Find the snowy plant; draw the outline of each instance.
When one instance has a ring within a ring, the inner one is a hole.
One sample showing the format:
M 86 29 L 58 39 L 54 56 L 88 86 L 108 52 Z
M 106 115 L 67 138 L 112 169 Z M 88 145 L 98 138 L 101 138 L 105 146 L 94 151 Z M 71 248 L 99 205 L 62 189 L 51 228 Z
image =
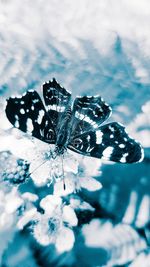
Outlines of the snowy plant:
M 126 264 L 136 258 L 136 256 L 147 248 L 147 245 L 145 241 L 135 230 L 135 229 L 128 225 L 124 224 L 118 224 L 114 226 L 110 221 L 108 221 L 95 219 L 90 222 L 91 223 L 86 225 L 86 223 L 82 228 L 82 233 L 84 237 L 86 246 L 94 248 L 97 248 L 102 249 L 106 251 L 107 265 L 107 266 L 112 267 L 117 265 L 121 265 Z

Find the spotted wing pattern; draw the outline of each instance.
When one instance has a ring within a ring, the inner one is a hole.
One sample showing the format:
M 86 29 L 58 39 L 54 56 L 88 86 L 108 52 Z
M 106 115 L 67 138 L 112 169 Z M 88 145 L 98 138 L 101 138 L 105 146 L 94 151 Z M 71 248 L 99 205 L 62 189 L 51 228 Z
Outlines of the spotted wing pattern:
M 143 157 L 143 150 L 140 145 L 133 139 L 129 137 L 122 125 L 116 122 L 109 123 L 105 125 L 100 125 L 111 115 L 111 108 L 103 100 L 100 96 L 94 96 L 90 97 L 86 96 L 82 97 L 77 97 L 74 102 L 72 112 L 70 103 L 71 99 L 71 94 L 58 84 L 54 78 L 53 80 L 48 82 L 43 85 L 43 95 L 47 111 L 45 108 L 40 97 L 36 91 L 30 90 L 26 92 L 23 96 L 8 99 L 6 107 L 6 114 L 10 122 L 17 128 L 32 135 L 33 136 L 41 140 L 50 144 L 56 144 L 57 136 L 63 122 L 69 118 L 71 119 L 69 127 L 66 132 L 70 139 L 69 138 L 68 148 L 83 155 L 92 157 L 108 159 L 115 162 L 129 163 L 141 161 Z
M 52 144 L 56 142 L 56 137 L 55 130 L 47 113 L 45 109 L 41 99 L 37 92 L 32 90 L 28 90 L 24 95 L 20 97 L 10 98 L 7 101 L 6 110 L 6 114 L 10 122 L 17 128 L 23 131 L 28 133 L 33 136 L 45 142 L 50 143 Z
M 98 129 L 101 124 L 106 120 L 107 120 L 111 113 L 111 109 L 108 104 L 104 102 L 102 98 L 99 96 L 94 96 L 88 97 L 90 96 L 85 96 L 83 97 L 77 97 L 74 102 L 73 109 L 73 123 L 72 134 L 74 137 L 80 133 L 81 134 L 86 132 L 90 130 L 94 130 Z
M 54 128 L 56 131 L 57 133 L 59 125 L 62 121 L 62 119 L 65 115 L 65 111 L 70 102 L 71 98 L 71 94 L 64 88 L 59 85 L 55 79 L 52 79 L 54 80 L 48 82 L 43 85 L 43 95 L 45 103 L 47 110 L 48 113 Z
M 143 151 L 139 143 L 137 143 L 134 139 L 130 138 L 126 132 L 124 127 L 120 124 L 116 122 L 113 122 L 100 127 L 98 129 L 80 134 L 71 140 L 71 141 L 68 147 L 69 148 L 74 151 L 83 155 L 88 156 L 110 160 L 115 162 L 130 163 L 141 161 L 143 158 Z

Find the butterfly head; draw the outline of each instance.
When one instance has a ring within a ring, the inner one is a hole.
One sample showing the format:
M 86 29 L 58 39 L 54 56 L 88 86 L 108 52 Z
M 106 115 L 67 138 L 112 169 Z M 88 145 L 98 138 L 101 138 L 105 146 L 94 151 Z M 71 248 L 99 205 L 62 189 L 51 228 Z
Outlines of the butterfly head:
M 56 157 L 64 154 L 67 149 L 67 148 L 61 145 L 56 145 L 54 152 L 54 156 L 56 159 Z

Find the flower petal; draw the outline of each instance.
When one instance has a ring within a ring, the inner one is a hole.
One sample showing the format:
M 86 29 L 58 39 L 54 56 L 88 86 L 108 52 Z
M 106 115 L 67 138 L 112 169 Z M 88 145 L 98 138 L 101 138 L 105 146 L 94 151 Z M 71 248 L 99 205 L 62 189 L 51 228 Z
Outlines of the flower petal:
M 52 243 L 52 241 L 49 236 L 47 230 L 46 232 L 44 228 L 43 230 L 43 223 L 42 225 L 40 221 L 39 223 L 38 223 L 34 226 L 33 233 L 34 237 L 41 245 L 46 246 Z
M 94 191 L 99 190 L 102 188 L 102 184 L 98 181 L 95 179 L 91 177 L 81 177 L 80 181 L 81 187 L 86 189 L 90 191 Z
M 25 212 L 23 216 L 18 220 L 17 225 L 18 229 L 21 230 L 23 229 L 25 225 L 28 225 L 26 224 L 35 219 L 36 219 L 36 215 L 38 215 L 36 208 L 33 208 Z
M 77 226 L 78 222 L 77 216 L 76 215 L 73 209 L 69 206 L 64 206 L 63 211 L 63 221 L 68 222 L 66 223 L 70 223 L 68 224 L 72 226 Z
M 45 211 L 47 213 L 50 215 L 51 214 L 59 207 L 62 205 L 62 199 L 59 197 L 52 195 L 48 195 L 40 201 L 40 205 Z
M 66 227 L 63 227 L 59 233 L 57 237 L 55 245 L 57 250 L 59 253 L 63 253 L 63 252 L 71 250 L 73 247 L 75 239 L 74 234 L 72 230 Z
M 75 210 L 82 210 L 82 211 L 86 210 L 93 211 L 94 213 L 95 208 L 92 207 L 89 203 L 82 200 L 76 196 L 77 197 L 74 197 L 70 198 L 70 206 Z
M 77 174 L 78 170 L 78 162 L 75 156 L 73 154 L 72 156 L 70 152 L 65 154 L 64 165 L 64 171 L 66 172 L 70 172 L 76 174 Z
M 22 198 L 29 201 L 34 202 L 38 200 L 38 196 L 35 194 L 28 192 L 26 192 L 22 194 Z
M 54 195 L 61 196 L 65 196 L 74 192 L 75 188 L 74 180 L 72 179 L 72 175 L 71 177 L 65 177 L 64 182 L 63 180 L 61 180 L 55 183 L 54 188 Z M 65 181 L 65 190 L 64 187 L 64 183 Z
M 99 159 L 93 158 L 92 157 L 92 161 L 90 157 L 83 157 L 82 155 L 82 158 L 80 162 L 80 167 L 84 169 L 84 173 L 89 176 L 99 176 L 101 173 L 100 169 L 101 165 L 101 163 Z
M 44 159 L 43 159 L 36 161 L 36 165 L 35 162 L 31 162 L 30 167 L 30 171 L 32 174 L 31 176 L 34 183 L 37 187 L 40 187 L 52 182 L 52 177 L 50 175 L 50 163 L 48 161 L 44 163 Z M 42 165 L 40 164 L 45 163 Z

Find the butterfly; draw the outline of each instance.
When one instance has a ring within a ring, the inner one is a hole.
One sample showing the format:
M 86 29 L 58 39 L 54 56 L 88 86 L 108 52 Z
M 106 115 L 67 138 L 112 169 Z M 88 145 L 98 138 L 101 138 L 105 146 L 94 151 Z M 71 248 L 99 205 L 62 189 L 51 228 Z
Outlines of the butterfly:
M 80 154 L 101 159 L 104 159 L 116 162 L 127 163 L 140 162 L 143 158 L 143 150 L 140 144 L 129 136 L 126 132 L 124 126 L 116 122 L 111 122 L 106 124 L 102 124 L 111 116 L 111 109 L 107 103 L 99 96 L 83 96 L 77 97 L 72 102 L 71 93 L 64 88 L 54 79 L 43 84 L 43 94 L 44 102 L 35 90 L 29 90 L 20 97 L 11 97 L 7 100 L 6 109 L 6 114 L 8 119 L 13 125 L 15 127 L 46 143 L 55 145 L 55 156 L 63 155 L 67 149 L 69 149 Z

